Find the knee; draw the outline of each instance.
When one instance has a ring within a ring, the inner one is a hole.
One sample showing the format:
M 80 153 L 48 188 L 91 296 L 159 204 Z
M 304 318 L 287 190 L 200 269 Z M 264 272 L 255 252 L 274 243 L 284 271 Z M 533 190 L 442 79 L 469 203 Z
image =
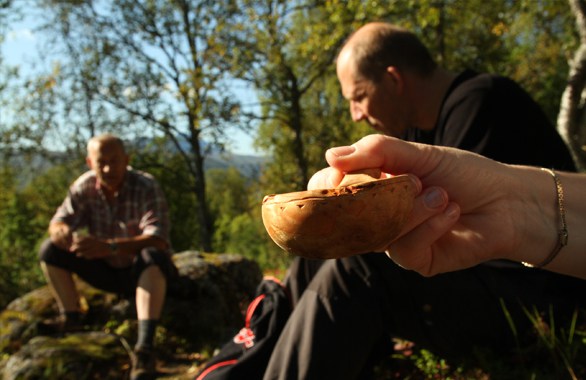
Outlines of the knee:
M 38 253 L 38 257 L 41 262 L 51 263 L 59 260 L 62 250 L 54 244 L 53 244 L 48 237 L 41 245 Z
M 146 270 L 152 267 L 157 268 L 167 281 L 176 275 L 176 269 L 169 253 L 165 251 L 159 250 L 153 247 L 147 247 L 142 249 L 139 255 L 137 264 L 138 266 L 139 276 Z
M 140 254 L 141 258 L 146 262 L 155 262 L 160 260 L 166 256 L 167 256 L 167 253 L 154 247 L 146 247 L 142 249 L 141 248 Z

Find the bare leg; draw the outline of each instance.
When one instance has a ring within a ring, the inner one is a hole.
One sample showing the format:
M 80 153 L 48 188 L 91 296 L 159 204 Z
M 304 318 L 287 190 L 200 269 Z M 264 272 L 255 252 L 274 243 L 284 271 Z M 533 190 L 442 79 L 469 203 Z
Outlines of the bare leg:
M 60 312 L 63 314 L 67 312 L 80 312 L 80 298 L 71 273 L 61 268 L 49 265 L 44 262 L 41 262 L 41 267 L 52 293 L 58 304 Z
M 138 320 L 149 320 L 151 319 L 158 320 L 161 315 L 166 293 L 166 279 L 158 266 L 152 265 L 143 271 L 139 279 L 136 294 L 136 303 Z

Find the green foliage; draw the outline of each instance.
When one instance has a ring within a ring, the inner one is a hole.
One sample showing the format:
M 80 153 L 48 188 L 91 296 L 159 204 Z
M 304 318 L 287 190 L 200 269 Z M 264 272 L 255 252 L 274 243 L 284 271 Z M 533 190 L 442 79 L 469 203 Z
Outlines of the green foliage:
M 17 195 L 5 200 L 0 206 L 0 269 L 4 274 L 0 280 L 0 307 L 4 306 L 19 295 L 20 289 L 32 289 L 35 276 L 34 270 L 31 266 L 35 261 L 34 243 L 31 245 L 31 240 L 35 236 L 27 232 L 28 222 L 27 218 L 31 215 L 31 209 L 24 204 L 21 196 Z M 18 236 L 13 236 L 16 231 Z
M 207 171 L 208 192 L 208 198 L 210 202 L 210 210 L 214 216 L 215 222 L 214 249 L 218 252 L 236 253 L 257 261 L 262 269 L 280 269 L 288 266 L 290 259 L 287 255 L 279 252 L 280 250 L 269 238 L 264 227 L 260 213 L 262 197 L 254 190 L 256 186 L 233 167 L 226 169 L 211 169 Z
M 439 358 L 428 350 L 422 350 L 413 356 L 413 357 L 416 368 L 432 378 L 439 378 L 446 379 L 449 372 L 449 367 L 444 359 Z
M 280 252 L 278 248 L 269 238 L 262 223 L 260 212 L 260 202 L 262 198 L 254 179 L 244 177 L 234 166 L 226 169 L 213 168 L 206 172 L 207 193 L 206 198 L 209 203 L 210 214 L 214 222 L 213 251 L 235 253 L 240 254 L 255 260 L 265 269 L 284 268 L 288 263 L 290 258 Z M 192 184 L 180 154 L 168 148 L 169 144 L 165 139 L 155 139 L 147 146 L 133 151 L 132 165 L 138 169 L 147 171 L 157 178 L 166 196 L 170 210 L 172 244 L 176 252 L 191 249 L 197 249 L 201 246 L 198 234 L 193 232 L 199 228 L 197 213 L 197 202 L 190 190 Z
M 189 170 L 185 165 L 185 161 L 180 154 L 170 147 L 169 141 L 165 139 L 155 139 L 146 146 L 139 149 L 130 147 L 132 166 L 137 169 L 145 171 L 153 175 L 160 184 L 168 203 L 171 225 L 170 238 L 175 252 L 201 247 L 197 209 L 198 202 L 193 192 L 193 178 L 189 174 Z
M 38 264 L 37 255 L 39 244 L 44 236 L 50 219 L 56 208 L 61 202 L 70 179 L 70 170 L 60 167 L 56 167 L 37 177 L 24 188 L 19 188 L 16 182 L 17 176 L 11 168 L 4 168 L 0 174 L 0 220 L 0 269 L 4 274 L 0 281 L 0 305 L 5 305 L 14 298 L 41 285 L 44 281 Z
M 260 219 L 245 213 L 237 216 L 223 226 L 223 230 L 227 232 L 227 238 L 223 243 L 225 249 L 221 252 L 237 253 L 254 260 L 258 263 L 263 270 L 286 269 L 290 263 L 291 258 L 274 244 L 268 236 Z
M 439 63 L 452 70 L 460 70 L 467 67 L 477 70 L 501 74 L 515 79 L 529 91 L 542 106 L 553 122 L 556 118 L 560 100 L 568 75 L 568 60 L 577 45 L 574 17 L 567 2 L 556 0 L 523 1 L 491 0 L 471 0 L 467 1 L 446 0 L 442 1 L 421 1 L 405 15 L 397 20 L 399 24 L 417 31 L 422 39 L 435 55 Z

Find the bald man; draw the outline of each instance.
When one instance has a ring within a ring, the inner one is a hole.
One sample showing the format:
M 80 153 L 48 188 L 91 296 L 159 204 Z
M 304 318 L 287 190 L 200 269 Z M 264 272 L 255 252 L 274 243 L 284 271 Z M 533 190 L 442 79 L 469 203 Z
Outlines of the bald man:
M 88 141 L 86 162 L 90 170 L 77 179 L 69 189 L 67 196 L 52 218 L 49 227 L 49 238 L 41 245 L 40 254 L 41 266 L 60 310 L 61 318 L 56 324 L 44 326 L 50 331 L 59 332 L 73 331 L 81 328 L 83 314 L 78 293 L 72 277 L 73 272 L 93 286 L 103 290 L 135 298 L 138 323 L 138 337 L 134 352 L 131 379 L 152 379 L 155 375 L 154 337 L 157 324 L 162 312 L 168 282 L 176 275 L 176 269 L 171 259 L 171 248 L 169 240 L 169 224 L 167 203 L 159 186 L 152 175 L 129 168 L 129 159 L 122 141 L 109 133 L 92 138 Z
M 382 252 L 324 262 L 296 259 L 286 280 L 297 304 L 278 341 L 263 379 L 366 379 L 371 376 L 374 365 L 393 348 L 391 338 L 407 339 L 455 363 L 470 358 L 475 349 L 486 349 L 505 356 L 515 352 L 518 342 L 522 345 L 531 344 L 532 325 L 523 308 L 547 313 L 553 305 L 555 322 L 563 325 L 576 306 L 584 304 L 585 281 L 502 261 L 494 261 L 468 269 L 427 278 L 397 266 Z M 513 81 L 500 76 L 476 73 L 469 69 L 456 74 L 438 66 L 427 49 L 412 32 L 387 23 L 370 23 L 351 35 L 339 53 L 336 68 L 343 95 L 348 100 L 352 119 L 357 122 L 364 121 L 381 133 L 411 141 L 461 148 L 510 164 L 521 164 L 574 171 L 575 167 L 569 152 L 554 128 L 535 101 Z M 430 208 L 443 201 L 438 193 L 431 191 L 424 196 Z M 515 323 L 516 336 L 509 322 Z

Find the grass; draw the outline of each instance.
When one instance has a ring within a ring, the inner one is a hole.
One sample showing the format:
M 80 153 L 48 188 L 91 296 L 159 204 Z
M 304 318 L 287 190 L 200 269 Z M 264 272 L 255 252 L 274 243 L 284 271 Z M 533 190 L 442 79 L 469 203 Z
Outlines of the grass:
M 518 348 L 516 353 L 509 357 L 499 357 L 490 352 L 479 350 L 472 352 L 465 365 L 451 363 L 408 341 L 395 340 L 395 352 L 380 363 L 375 372 L 376 380 L 391 379 L 414 380 L 434 379 L 451 380 L 467 380 L 476 379 L 483 380 L 496 379 L 500 380 L 539 379 L 573 380 L 586 379 L 586 322 L 584 322 L 585 310 L 576 311 L 568 326 L 557 326 L 553 319 L 546 320 L 535 310 L 525 309 L 526 314 L 532 323 L 536 339 L 532 345 Z M 515 325 L 511 324 L 512 331 L 516 333 Z M 582 321 L 582 326 L 577 322 Z
M 541 380 L 564 379 L 573 380 L 586 379 L 586 310 L 576 310 L 568 325 L 558 326 L 552 316 L 546 320 L 536 309 L 525 309 L 525 314 L 531 321 L 536 339 L 532 345 L 522 347 L 519 343 L 516 352 L 511 357 L 501 357 L 489 351 L 479 349 L 472 352 L 464 365 L 450 362 L 425 349 L 416 346 L 413 342 L 397 339 L 393 340 L 394 352 L 383 360 L 375 369 L 375 380 L 399 379 L 404 380 L 426 380 L 431 379 L 454 380 Z M 518 331 L 504 303 L 500 303 L 509 323 L 510 329 L 519 341 Z M 285 276 L 285 269 L 265 270 L 264 275 L 272 275 L 282 280 Z M 553 315 L 553 310 L 550 309 L 549 316 Z

